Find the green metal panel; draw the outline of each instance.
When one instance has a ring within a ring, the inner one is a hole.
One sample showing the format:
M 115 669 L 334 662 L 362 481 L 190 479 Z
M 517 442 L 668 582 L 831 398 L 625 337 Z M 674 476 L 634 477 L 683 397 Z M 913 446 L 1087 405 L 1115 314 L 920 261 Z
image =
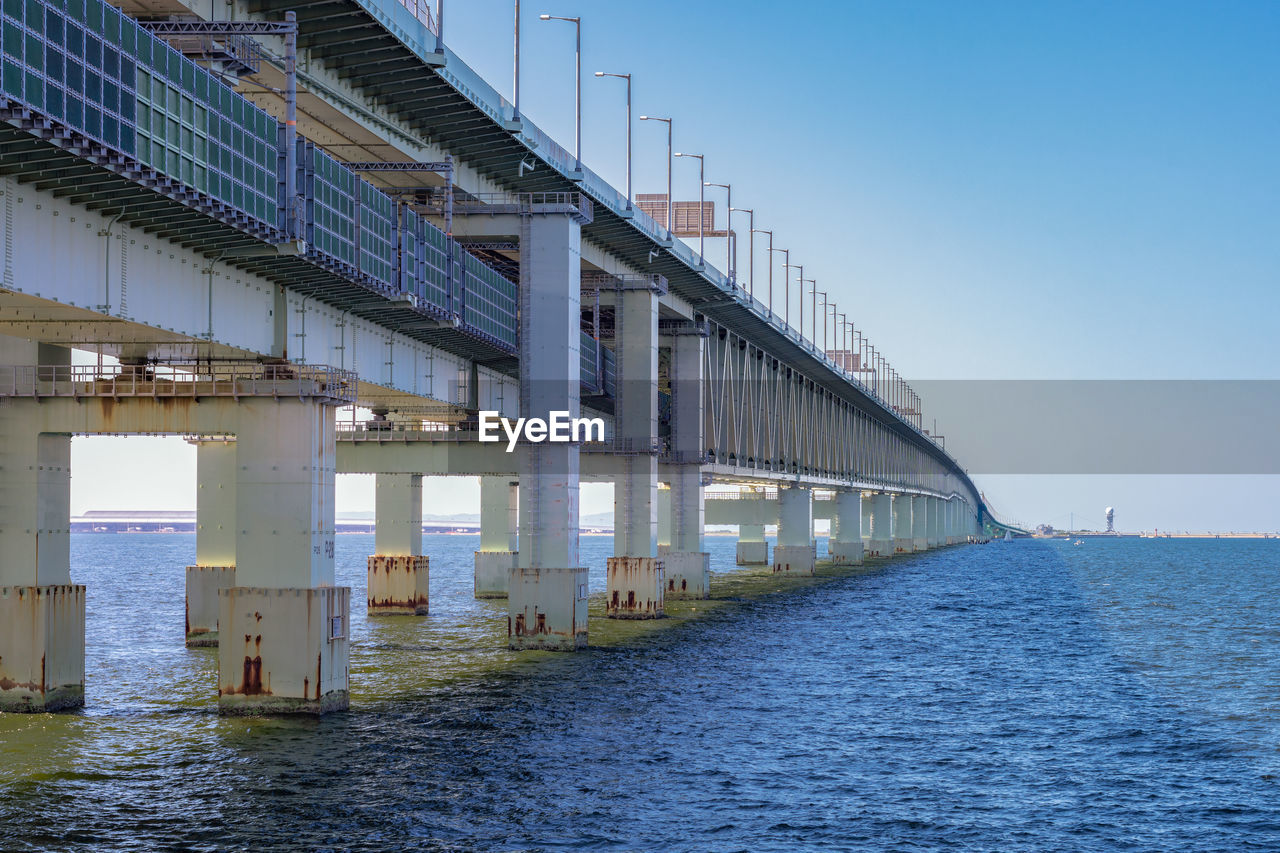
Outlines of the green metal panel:
M 463 323 L 498 341 L 514 347 L 516 342 L 516 285 L 468 253 L 464 255 L 465 267 L 465 308 L 463 314 Z

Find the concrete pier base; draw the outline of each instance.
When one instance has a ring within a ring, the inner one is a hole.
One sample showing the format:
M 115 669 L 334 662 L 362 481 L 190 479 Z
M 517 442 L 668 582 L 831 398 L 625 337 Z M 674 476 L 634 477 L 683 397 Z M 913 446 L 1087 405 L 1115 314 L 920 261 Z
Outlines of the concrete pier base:
M 427 555 L 397 556 L 375 555 L 368 557 L 367 572 L 367 604 L 369 616 L 411 615 L 427 615 L 429 611 L 429 559 Z
M 814 575 L 816 560 L 816 546 L 799 546 L 779 545 L 774 548 L 773 569 L 774 573 L 794 575 Z
M 710 587 L 710 554 L 706 552 L 674 552 L 668 551 L 660 556 L 665 568 L 666 588 L 665 597 L 669 599 L 709 599 Z
M 513 650 L 539 649 L 557 651 L 573 651 L 587 646 L 587 594 L 588 574 L 587 568 L 514 568 L 510 575 L 508 602 L 508 647 Z
M 661 618 L 664 614 L 665 568 L 663 560 L 652 557 L 612 557 L 607 559 L 607 614 L 608 618 L 641 619 Z
M 186 638 L 185 643 L 187 647 L 216 647 L 219 641 L 218 630 L 219 590 L 235 586 L 235 566 L 187 566 L 185 581 L 186 617 Z
M 348 708 L 348 651 L 350 587 L 328 587 L 307 589 L 230 587 L 219 592 L 219 713 L 226 715 L 281 714 L 292 713 L 319 714 Z
M 915 552 L 921 552 L 929 550 L 932 546 L 927 538 L 923 537 L 913 537 L 912 542 L 912 550 Z
M 914 552 L 914 540 L 910 538 L 895 538 L 893 541 L 893 553 L 900 554 L 910 553 Z
M 893 553 L 893 544 L 892 540 L 878 539 L 869 539 L 866 544 L 864 555 L 870 557 L 881 558 L 889 556 Z
M 829 543 L 830 558 L 835 565 L 857 565 L 862 563 L 863 557 L 863 544 L 859 542 L 851 542 L 833 541 Z
M 49 585 L 45 586 L 0 586 L 0 712 L 20 712 L 39 713 L 84 706 L 85 643 L 85 587 L 81 585 Z
M 736 551 L 736 565 L 767 565 L 769 561 L 769 543 L 765 541 L 748 541 L 738 540 Z
M 508 589 L 512 571 L 518 564 L 518 551 L 475 551 L 474 597 L 478 599 L 503 599 L 508 597 Z

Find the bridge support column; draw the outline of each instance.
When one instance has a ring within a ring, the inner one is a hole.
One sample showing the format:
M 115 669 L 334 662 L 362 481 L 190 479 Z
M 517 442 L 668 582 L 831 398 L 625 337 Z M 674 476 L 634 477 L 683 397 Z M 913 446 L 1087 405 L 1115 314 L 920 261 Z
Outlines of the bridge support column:
M 765 537 L 765 524 L 738 524 L 738 538 L 736 550 L 736 565 L 765 565 L 769 563 L 769 547 Z
M 842 491 L 835 494 L 835 514 L 833 520 L 833 535 L 829 544 L 832 562 L 838 565 L 854 565 L 861 564 L 863 556 L 863 544 L 861 528 L 862 502 L 860 493 L 855 491 Z
M 671 546 L 663 556 L 666 583 L 665 596 L 672 599 L 704 599 L 710 596 L 710 556 L 704 542 L 705 501 L 700 462 L 703 452 L 703 378 L 704 340 L 697 328 L 684 328 L 672 340 L 670 365 L 671 411 L 671 445 L 674 457 L 670 496 Z
M 796 575 L 813 575 L 816 561 L 816 549 L 811 538 L 812 522 L 812 493 L 810 489 L 801 487 L 785 487 L 778 490 L 779 502 L 778 544 L 775 548 L 773 563 L 773 572 Z
M 196 565 L 186 567 L 186 647 L 216 647 L 218 643 L 218 606 L 220 590 L 235 585 L 236 546 L 236 443 L 232 436 L 189 440 L 196 448 L 197 488 Z
M 519 466 L 519 547 L 517 568 L 512 571 L 508 600 L 508 646 L 516 650 L 536 648 L 569 651 L 584 647 L 587 642 L 587 570 L 579 563 L 579 450 L 576 444 L 542 442 L 523 446 Z M 520 415 L 549 419 L 552 412 L 568 412 L 570 418 L 580 416 L 580 310 L 581 218 L 572 214 L 534 213 L 520 217 Z
M 652 287 L 624 287 L 618 290 L 614 334 L 617 351 L 617 388 L 615 422 L 615 443 L 619 445 L 621 472 L 615 483 L 614 556 L 607 563 L 607 615 L 611 618 L 645 619 L 663 617 L 665 589 L 664 564 L 657 554 L 657 460 L 655 446 L 657 431 L 658 326 L 658 293 Z
M 671 489 L 669 485 L 660 484 L 657 493 L 657 550 L 660 557 L 664 556 L 671 550 L 672 534 L 672 512 Z
M 219 712 L 226 714 L 289 713 L 322 713 L 348 707 L 348 652 L 350 588 L 334 586 L 334 517 L 335 427 L 334 406 L 328 402 L 280 398 L 241 399 L 237 407 L 236 480 L 236 586 L 219 591 Z
M 927 550 L 933 546 L 930 537 L 930 527 L 932 520 L 930 502 L 931 498 L 924 496 L 914 496 L 910 499 L 911 505 L 911 550 L 919 552 Z
M 870 556 L 870 545 L 872 533 L 872 503 L 871 496 L 858 492 L 861 511 L 861 535 L 864 547 L 864 554 Z
M 912 509 L 910 496 L 895 493 L 892 497 L 891 506 L 893 553 L 908 553 L 914 550 L 912 536 Z
M 941 547 L 947 543 L 945 536 L 945 515 L 947 508 L 947 502 L 932 496 L 929 500 L 929 544 L 931 548 Z
M 422 475 L 399 473 L 377 473 L 375 477 L 375 554 L 367 558 L 367 612 L 369 616 L 427 615 L 429 611 L 429 557 L 422 554 Z
M 891 496 L 884 493 L 874 493 L 864 498 L 870 505 L 871 525 L 870 539 L 868 544 L 871 555 L 877 557 L 886 557 L 893 554 L 893 541 L 891 507 Z
M 518 566 L 518 515 L 519 497 L 518 484 L 505 477 L 481 477 L 481 533 L 480 550 L 475 552 L 474 595 L 476 599 L 507 598 L 512 573 Z
M 41 433 L 36 418 L 36 401 L 14 401 L 0 407 L 0 712 L 48 712 L 84 705 L 85 586 L 71 584 L 69 565 L 70 473 L 70 435 Z M 70 364 L 70 350 L 8 337 L 0 337 L 0 365 Z

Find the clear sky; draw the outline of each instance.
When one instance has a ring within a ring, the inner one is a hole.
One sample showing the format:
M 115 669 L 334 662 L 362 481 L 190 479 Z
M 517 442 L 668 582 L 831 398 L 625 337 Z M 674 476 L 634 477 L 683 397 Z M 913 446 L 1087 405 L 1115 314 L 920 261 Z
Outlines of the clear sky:
M 675 117 L 675 149 L 706 154 L 707 180 L 733 183 L 735 206 L 756 208 L 756 227 L 776 230 L 775 237 L 908 378 L 1280 378 L 1280 230 L 1280 4 L 1272 2 L 815 2 L 811 3 L 523 0 L 522 111 L 569 149 L 573 139 L 573 32 L 570 24 L 538 21 L 539 12 L 584 17 L 584 161 L 620 188 L 625 184 L 625 112 L 622 80 L 593 78 L 596 70 L 635 74 L 635 185 L 637 192 L 665 191 L 665 126 L 637 120 L 642 113 Z M 1224 479 L 1213 511 L 1186 497 L 1207 485 L 1193 478 L 987 478 L 978 479 L 997 508 L 1031 523 L 1130 500 L 1120 519 L 1135 527 L 1280 528 L 1280 490 L 1271 478 Z M 502 93 L 511 94 L 512 0 L 449 0 L 446 37 L 452 48 Z M 111 455 L 132 453 L 105 438 L 77 441 L 76 509 L 99 508 L 120 490 L 106 479 Z M 193 503 L 189 452 L 169 441 L 168 487 L 148 475 L 137 505 Z M 339 489 L 340 510 L 372 508 L 371 478 L 353 478 Z M 455 487 L 425 499 L 430 512 L 477 501 L 478 489 Z M 697 198 L 696 162 L 676 160 L 676 196 Z M 583 512 L 600 511 L 608 489 L 584 494 Z M 723 267 L 724 244 L 708 242 L 708 260 Z M 766 258 L 757 241 L 756 282 L 763 289 Z

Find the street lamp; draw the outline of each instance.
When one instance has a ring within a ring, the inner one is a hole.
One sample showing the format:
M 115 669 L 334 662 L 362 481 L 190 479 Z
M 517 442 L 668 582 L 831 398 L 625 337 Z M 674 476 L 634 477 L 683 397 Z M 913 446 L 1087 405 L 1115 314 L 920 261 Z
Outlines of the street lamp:
M 566 17 L 543 14 L 539 18 L 544 21 L 556 20 L 573 23 L 575 27 L 576 44 L 575 49 L 575 126 L 576 130 L 575 141 L 575 171 L 581 174 L 582 170 L 581 151 L 581 17 Z
M 734 247 L 732 239 L 731 216 L 732 206 L 731 185 L 724 183 L 703 182 L 705 186 L 725 188 L 727 193 L 726 206 L 727 213 L 726 218 L 726 273 L 732 282 L 736 280 L 735 271 Z
M 785 267 L 798 269 L 801 281 L 800 282 L 801 297 L 799 301 L 801 333 L 800 336 L 802 342 L 803 336 L 802 330 L 803 322 L 803 265 L 790 265 L 788 262 Z M 785 321 L 788 327 L 790 327 L 789 318 L 789 275 L 786 276 L 785 300 L 786 300 Z
M 632 74 L 626 74 L 596 71 L 595 77 L 613 77 L 626 80 L 627 130 L 627 212 L 632 211 Z
M 639 117 L 641 121 L 652 120 L 666 123 L 668 130 L 667 197 L 667 203 L 666 226 L 669 240 L 673 238 L 673 213 L 672 180 L 672 138 L 673 122 L 671 118 L 665 118 L 643 115 Z
M 849 362 L 851 361 L 849 355 L 849 315 L 844 313 L 836 314 L 835 306 L 832 306 L 831 317 L 832 323 L 836 323 L 836 330 L 831 334 L 840 336 L 840 348 L 841 356 L 845 361 L 845 374 L 849 373 Z
M 770 230 L 759 230 L 752 228 L 752 236 L 756 233 L 760 233 L 767 234 L 769 238 L 768 249 L 769 254 L 768 275 L 768 291 L 769 313 L 772 317 L 772 255 L 773 249 L 772 245 L 773 239 L 773 232 Z
M 817 297 L 819 292 L 816 289 L 816 280 L 812 279 L 802 280 L 802 283 L 810 283 L 813 285 L 812 292 L 812 317 L 811 321 L 812 335 L 812 341 L 815 346 L 817 345 Z M 826 298 L 824 292 L 824 308 L 825 310 Z
M 788 274 L 786 271 L 789 267 L 789 249 L 781 250 L 778 250 L 784 254 L 784 288 L 788 286 L 787 281 Z M 770 247 L 770 253 L 775 250 Z M 771 308 L 771 315 L 772 313 L 772 306 Z
M 753 297 L 754 265 L 754 209 L 734 208 L 730 207 L 730 217 L 733 212 L 746 212 L 749 216 L 749 267 L 748 294 Z M 735 253 L 735 263 L 736 261 L 736 251 Z
M 700 190 L 698 216 L 699 244 L 699 267 L 705 266 L 704 250 L 705 244 L 703 208 L 705 196 L 705 183 L 704 179 L 705 167 L 705 160 L 704 155 L 698 154 L 676 152 L 673 157 L 687 157 L 699 159 L 699 184 Z
M 520 122 L 520 0 L 514 0 L 514 46 L 513 121 Z

